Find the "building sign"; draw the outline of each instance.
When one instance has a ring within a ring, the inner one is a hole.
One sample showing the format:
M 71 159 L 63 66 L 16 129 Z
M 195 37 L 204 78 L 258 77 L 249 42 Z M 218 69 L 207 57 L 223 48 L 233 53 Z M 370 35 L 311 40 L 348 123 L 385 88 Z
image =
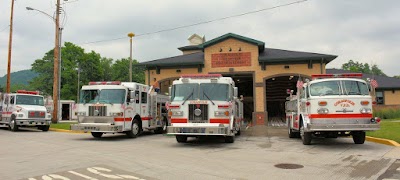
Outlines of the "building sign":
M 241 53 L 224 53 L 212 54 L 211 60 L 212 64 L 212 68 L 221 67 L 236 67 L 247 66 L 251 66 L 251 53 L 249 52 L 245 52 Z

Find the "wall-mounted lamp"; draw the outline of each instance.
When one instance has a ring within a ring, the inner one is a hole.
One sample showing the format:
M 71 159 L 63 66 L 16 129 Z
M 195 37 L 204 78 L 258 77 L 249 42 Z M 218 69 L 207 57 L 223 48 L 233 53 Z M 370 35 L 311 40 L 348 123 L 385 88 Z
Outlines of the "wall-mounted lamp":
M 229 52 L 233 51 L 232 50 L 231 46 L 229 49 Z
M 241 51 L 241 47 L 239 47 L 238 51 Z
M 219 51 L 220 52 L 222 52 L 223 51 L 221 47 Z

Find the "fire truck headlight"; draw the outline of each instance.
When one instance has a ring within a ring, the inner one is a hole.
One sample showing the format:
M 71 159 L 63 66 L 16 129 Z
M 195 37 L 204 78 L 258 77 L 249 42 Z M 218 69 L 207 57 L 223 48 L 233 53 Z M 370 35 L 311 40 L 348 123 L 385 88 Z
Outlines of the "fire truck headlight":
M 373 111 L 369 108 L 361 108 L 360 111 L 363 115 L 364 114 L 370 113 Z
M 329 113 L 329 110 L 326 108 L 319 108 L 318 111 L 319 114 L 325 114 Z
M 172 116 L 183 116 L 183 111 L 170 111 L 172 112 Z
M 76 115 L 79 116 L 85 116 L 86 114 L 86 112 L 76 112 Z
M 123 112 L 113 112 L 115 113 L 110 113 L 112 117 L 113 116 L 123 116 Z
M 229 116 L 230 112 L 229 114 L 229 111 L 215 111 L 214 114 L 214 116 Z

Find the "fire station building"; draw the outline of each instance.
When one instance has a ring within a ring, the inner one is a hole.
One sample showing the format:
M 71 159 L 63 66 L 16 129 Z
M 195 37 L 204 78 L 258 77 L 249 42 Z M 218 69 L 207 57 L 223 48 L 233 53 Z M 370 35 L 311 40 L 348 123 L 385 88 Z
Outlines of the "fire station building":
M 161 93 L 166 93 L 173 80 L 177 79 L 184 74 L 222 74 L 223 76 L 232 77 L 239 90 L 239 95 L 243 95 L 244 113 L 245 119 L 250 120 L 259 125 L 277 121 L 285 122 L 285 103 L 287 95 L 287 89 L 296 89 L 296 83 L 299 78 L 309 78 L 313 74 L 321 74 L 330 73 L 325 69 L 326 65 L 337 57 L 336 55 L 324 54 L 277 49 L 266 47 L 264 42 L 235 34 L 229 33 L 205 42 L 205 38 L 195 34 L 189 37 L 190 45 L 178 48 L 182 53 L 182 55 L 149 61 L 139 64 L 145 67 L 146 84 L 159 86 Z M 400 79 L 399 83 L 385 95 L 400 94 Z M 400 102 L 390 102 L 396 104 L 400 104 Z M 387 93 L 382 92 L 382 96 Z

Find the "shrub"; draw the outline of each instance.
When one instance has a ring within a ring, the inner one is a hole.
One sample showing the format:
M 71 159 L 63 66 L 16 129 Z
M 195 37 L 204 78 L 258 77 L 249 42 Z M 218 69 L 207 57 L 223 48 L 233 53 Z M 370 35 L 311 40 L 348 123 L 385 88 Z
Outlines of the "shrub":
M 400 107 L 398 106 L 376 106 L 372 109 L 374 109 L 373 113 L 374 117 L 380 117 L 382 119 L 399 119 L 400 117 Z

